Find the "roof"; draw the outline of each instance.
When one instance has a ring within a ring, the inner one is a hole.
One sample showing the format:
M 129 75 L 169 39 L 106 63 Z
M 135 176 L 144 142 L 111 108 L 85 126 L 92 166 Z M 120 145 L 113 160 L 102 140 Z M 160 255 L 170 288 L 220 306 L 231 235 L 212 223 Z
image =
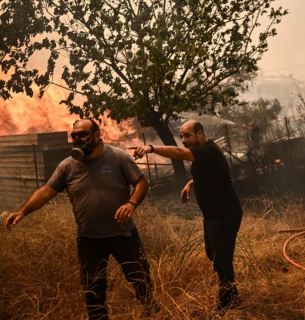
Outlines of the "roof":
M 185 122 L 190 119 L 196 120 L 200 122 L 203 126 L 224 125 L 226 124 L 229 125 L 234 125 L 235 123 L 231 121 L 225 119 L 218 116 L 206 114 L 198 115 L 198 111 L 194 111 L 192 112 L 182 112 L 180 115 L 184 121 L 182 122 Z

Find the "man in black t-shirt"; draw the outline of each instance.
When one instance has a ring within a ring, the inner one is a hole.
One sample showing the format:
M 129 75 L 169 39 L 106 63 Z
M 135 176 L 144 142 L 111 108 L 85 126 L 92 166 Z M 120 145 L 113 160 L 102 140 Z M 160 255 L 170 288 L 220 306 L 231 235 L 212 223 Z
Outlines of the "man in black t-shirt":
M 160 155 L 168 158 L 192 161 L 192 166 L 191 171 L 193 178 L 183 189 L 181 195 L 181 199 L 183 203 L 188 203 L 190 191 L 194 185 L 194 190 L 197 201 L 204 217 L 204 234 L 207 257 L 214 263 L 214 268 L 218 273 L 220 285 L 219 294 L 219 303 L 217 307 L 220 314 L 224 314 L 229 308 L 236 305 L 238 295 L 235 280 L 235 276 L 233 266 L 233 258 L 237 234 L 239 230 L 243 213 L 240 203 L 233 186 L 228 163 L 224 155 L 218 145 L 211 141 L 206 139 L 202 125 L 198 122 L 193 120 L 189 120 L 180 127 L 180 135 L 182 142 L 186 148 L 182 148 L 171 146 L 148 146 L 135 148 L 134 157 L 141 158 L 147 153 L 153 152 Z

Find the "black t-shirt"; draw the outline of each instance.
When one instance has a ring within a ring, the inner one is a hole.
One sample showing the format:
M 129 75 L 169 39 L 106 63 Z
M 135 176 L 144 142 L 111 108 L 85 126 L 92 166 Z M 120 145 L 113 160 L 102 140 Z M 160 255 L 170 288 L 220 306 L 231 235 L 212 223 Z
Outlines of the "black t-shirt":
M 189 148 L 195 159 L 192 165 L 191 171 L 194 182 L 194 190 L 198 204 L 203 213 L 204 217 L 218 217 L 224 214 L 230 214 L 242 212 L 241 206 L 238 198 L 233 186 L 229 166 L 227 160 L 218 145 L 209 140 L 206 143 Z

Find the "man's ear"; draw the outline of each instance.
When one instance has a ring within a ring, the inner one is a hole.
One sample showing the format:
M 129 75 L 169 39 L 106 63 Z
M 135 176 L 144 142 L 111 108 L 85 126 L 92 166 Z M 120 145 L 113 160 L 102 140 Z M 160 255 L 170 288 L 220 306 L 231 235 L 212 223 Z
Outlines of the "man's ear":
M 199 130 L 197 133 L 197 137 L 200 138 L 204 138 L 205 136 L 202 130 Z
M 94 139 L 96 142 L 100 140 L 100 135 L 101 137 L 100 131 L 96 131 L 94 134 Z

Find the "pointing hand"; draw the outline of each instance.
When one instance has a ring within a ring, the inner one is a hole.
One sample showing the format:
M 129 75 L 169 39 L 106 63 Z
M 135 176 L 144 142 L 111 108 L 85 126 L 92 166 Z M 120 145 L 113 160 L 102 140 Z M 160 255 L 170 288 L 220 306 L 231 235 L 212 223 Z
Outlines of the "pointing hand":
M 127 149 L 135 150 L 133 156 L 135 159 L 136 160 L 143 157 L 145 154 L 150 153 L 151 153 L 151 147 L 149 146 L 144 146 L 140 147 L 131 147 Z

